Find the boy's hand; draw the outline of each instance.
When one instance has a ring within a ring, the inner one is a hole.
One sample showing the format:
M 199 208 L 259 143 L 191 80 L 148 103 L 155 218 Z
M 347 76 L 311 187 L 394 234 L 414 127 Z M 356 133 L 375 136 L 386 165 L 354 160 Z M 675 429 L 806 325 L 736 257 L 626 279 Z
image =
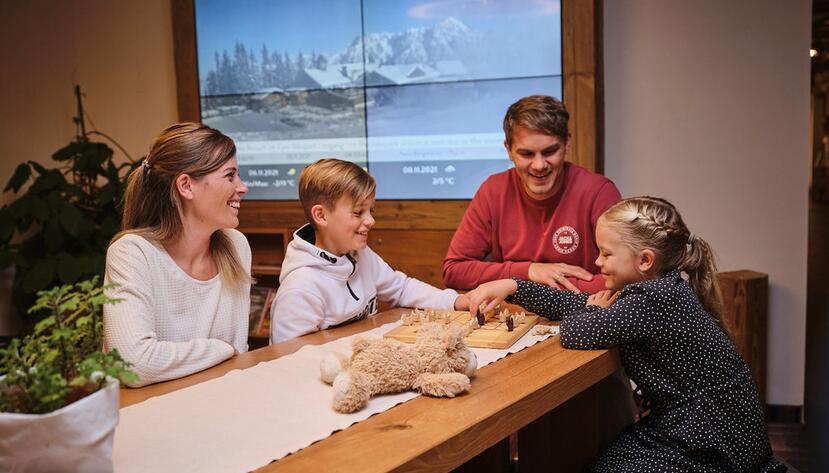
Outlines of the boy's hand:
M 605 308 L 609 306 L 615 302 L 619 295 L 618 291 L 614 292 L 609 290 L 604 290 L 591 295 L 588 298 L 587 305 L 592 305 L 601 307 Z
M 456 299 L 454 303 L 454 310 L 459 311 L 465 311 L 469 310 L 469 297 L 465 294 L 460 294 Z
M 475 316 L 479 311 L 485 313 L 491 311 L 507 297 L 515 293 L 517 289 L 517 283 L 511 279 L 502 279 L 482 284 L 475 289 L 467 293 L 469 308 L 471 315 Z

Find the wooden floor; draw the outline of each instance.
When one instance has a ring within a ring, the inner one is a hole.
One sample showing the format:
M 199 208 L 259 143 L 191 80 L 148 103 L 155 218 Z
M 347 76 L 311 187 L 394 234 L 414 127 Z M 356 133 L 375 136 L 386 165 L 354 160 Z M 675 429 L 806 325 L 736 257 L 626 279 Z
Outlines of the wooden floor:
M 787 423 L 771 422 L 767 424 L 769 437 L 775 457 L 789 464 L 800 472 L 803 473 L 816 470 L 809 470 L 809 451 L 805 425 L 797 423 Z

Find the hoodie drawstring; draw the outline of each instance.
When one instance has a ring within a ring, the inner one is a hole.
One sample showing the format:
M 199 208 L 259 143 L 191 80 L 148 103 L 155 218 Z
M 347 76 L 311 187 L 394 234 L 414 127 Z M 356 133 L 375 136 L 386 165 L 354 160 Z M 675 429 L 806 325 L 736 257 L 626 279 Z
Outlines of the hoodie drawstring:
M 356 269 L 356 263 L 355 261 L 350 254 L 346 254 L 346 256 L 351 263 L 352 265 L 352 271 L 349 276 L 349 278 L 355 273 Z M 346 285 L 348 290 L 350 294 L 355 300 L 356 301 L 360 301 L 359 297 L 355 294 L 350 285 L 348 280 L 346 280 Z

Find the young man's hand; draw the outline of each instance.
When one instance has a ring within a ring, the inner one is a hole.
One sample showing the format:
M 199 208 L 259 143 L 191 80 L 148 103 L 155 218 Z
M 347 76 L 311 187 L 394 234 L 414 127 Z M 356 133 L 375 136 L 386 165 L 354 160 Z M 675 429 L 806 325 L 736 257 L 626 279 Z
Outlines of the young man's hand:
M 572 291 L 577 293 L 582 292 L 566 278 L 571 277 L 590 282 L 593 278 L 593 274 L 581 267 L 564 263 L 532 263 L 529 267 L 528 276 L 531 281 L 550 286 L 555 288 Z
M 517 289 L 517 283 L 511 279 L 502 279 L 482 284 L 475 289 L 467 293 L 469 308 L 471 315 L 475 316 L 479 311 L 485 313 L 491 311 L 507 297 L 515 293 Z
M 604 290 L 591 295 L 588 298 L 587 305 L 592 305 L 601 307 L 605 308 L 609 306 L 615 302 L 619 295 L 619 291 Z

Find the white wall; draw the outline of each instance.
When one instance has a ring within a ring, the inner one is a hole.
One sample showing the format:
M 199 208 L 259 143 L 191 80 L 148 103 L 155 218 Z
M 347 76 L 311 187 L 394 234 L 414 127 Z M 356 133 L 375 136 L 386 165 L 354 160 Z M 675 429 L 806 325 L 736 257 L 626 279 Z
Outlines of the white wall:
M 53 152 L 69 143 L 76 132 L 71 118 L 75 115 L 74 84 L 80 84 L 86 95 L 85 108 L 99 130 L 115 138 L 135 158 L 146 155 L 155 135 L 177 119 L 171 16 L 169 0 L 3 0 L 0 4 L 0 119 L 0 141 L 3 145 L 3 155 L 0 161 L 0 192 L 19 163 L 32 159 L 51 166 Z M 0 335 L 16 333 L 18 327 L 9 310 L 9 275 L 4 272 L 0 274 Z M 14 199 L 12 194 L 2 194 L 0 205 Z M 119 160 L 125 158 L 116 151 Z
M 654 0 L 609 0 L 604 4 L 606 173 L 626 196 L 647 194 L 666 197 L 678 206 L 690 228 L 711 243 L 720 258 L 720 270 L 752 269 L 770 274 L 770 298 L 767 402 L 774 404 L 803 405 L 807 239 L 808 124 L 809 112 L 811 2 L 807 0 L 780 2 L 776 0 L 705 0 L 690 2 Z

